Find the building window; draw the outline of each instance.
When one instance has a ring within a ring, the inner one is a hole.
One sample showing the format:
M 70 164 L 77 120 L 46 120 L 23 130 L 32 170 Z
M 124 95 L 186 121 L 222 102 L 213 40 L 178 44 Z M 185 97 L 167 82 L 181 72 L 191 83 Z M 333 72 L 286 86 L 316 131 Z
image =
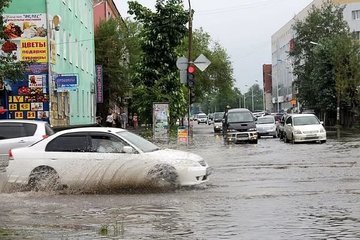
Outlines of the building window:
M 75 64 L 77 68 L 79 65 L 79 43 L 77 39 L 75 39 L 75 49 L 74 47 L 75 57 L 74 55 L 75 59 Z
M 68 43 L 67 40 L 67 34 L 64 28 L 63 33 L 63 43 L 62 41 L 63 49 L 63 56 L 65 60 L 67 57 L 67 50 L 66 52 Z
M 60 48 L 62 45 L 60 32 L 58 31 L 56 31 L 55 34 L 55 39 L 56 49 L 56 53 L 59 57 L 60 55 Z
M 87 73 L 89 70 L 89 51 L 87 47 L 85 53 L 86 57 L 85 64 L 85 69 Z
M 352 35 L 354 39 L 360 40 L 360 31 L 353 31 Z
M 77 105 L 76 103 L 77 111 L 77 116 L 81 115 L 80 114 L 80 98 L 79 93 L 80 89 L 77 89 L 77 93 L 76 91 L 77 97 L 76 95 L 77 101 Z
M 360 10 L 355 10 L 353 11 L 352 12 L 352 19 L 357 20 L 359 20 L 360 18 Z
M 86 57 L 85 54 L 81 54 L 81 61 L 80 66 L 81 64 L 81 69 L 84 70 L 84 65 Z M 82 43 L 80 49 L 81 53 L 83 53 L 84 47 L 84 46 Z
M 69 42 L 69 45 L 68 43 L 69 47 L 69 61 L 72 65 L 73 61 L 73 49 L 74 51 L 72 36 L 73 35 L 69 34 L 69 40 L 68 38 Z
M 84 118 L 85 114 L 85 105 L 84 107 L 85 103 L 85 94 L 83 89 L 82 91 L 82 105 L 81 103 L 82 107 L 82 115 Z

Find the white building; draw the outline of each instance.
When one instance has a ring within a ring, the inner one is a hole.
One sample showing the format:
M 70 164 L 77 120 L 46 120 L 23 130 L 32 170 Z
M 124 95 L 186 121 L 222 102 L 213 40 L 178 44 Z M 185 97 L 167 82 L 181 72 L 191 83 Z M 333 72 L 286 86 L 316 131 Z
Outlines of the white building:
M 292 83 L 294 79 L 292 72 L 292 68 L 291 59 L 287 56 L 295 34 L 292 27 L 296 20 L 302 20 L 306 18 L 309 10 L 314 6 L 321 7 L 322 3 L 327 0 L 315 0 L 305 8 L 286 24 L 275 33 L 273 34 L 271 39 L 272 43 L 272 97 L 273 113 L 283 109 L 287 109 L 298 103 L 296 102 L 294 91 L 293 93 Z M 351 30 L 356 38 L 360 40 L 360 0 L 333 0 L 334 3 L 339 4 L 345 4 L 344 14 L 344 18 L 348 23 Z

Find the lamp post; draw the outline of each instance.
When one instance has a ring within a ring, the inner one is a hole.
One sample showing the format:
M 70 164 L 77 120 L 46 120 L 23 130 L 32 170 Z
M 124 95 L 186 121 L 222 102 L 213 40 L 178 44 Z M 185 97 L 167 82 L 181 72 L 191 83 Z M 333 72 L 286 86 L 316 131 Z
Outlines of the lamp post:
M 254 101 L 253 90 L 253 86 L 251 87 L 252 97 L 252 112 L 254 112 Z
M 244 108 L 246 108 L 246 93 L 244 91 Z M 245 87 L 248 87 L 248 85 L 245 85 Z
M 281 88 L 280 89 L 277 82 L 277 112 L 280 112 L 280 108 L 279 95 L 279 91 Z
M 245 103 L 246 99 L 245 92 L 244 94 L 244 105 L 243 103 L 244 107 L 245 109 L 246 107 Z

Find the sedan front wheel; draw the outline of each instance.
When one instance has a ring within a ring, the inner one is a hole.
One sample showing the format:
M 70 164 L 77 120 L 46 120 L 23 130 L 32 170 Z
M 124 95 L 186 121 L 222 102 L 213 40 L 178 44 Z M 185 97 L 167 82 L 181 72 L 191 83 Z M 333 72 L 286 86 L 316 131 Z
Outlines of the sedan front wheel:
M 158 187 L 168 187 L 172 188 L 177 186 L 178 184 L 178 175 L 176 170 L 173 166 L 165 164 L 157 164 L 148 172 L 148 176 L 150 180 L 151 183 Z

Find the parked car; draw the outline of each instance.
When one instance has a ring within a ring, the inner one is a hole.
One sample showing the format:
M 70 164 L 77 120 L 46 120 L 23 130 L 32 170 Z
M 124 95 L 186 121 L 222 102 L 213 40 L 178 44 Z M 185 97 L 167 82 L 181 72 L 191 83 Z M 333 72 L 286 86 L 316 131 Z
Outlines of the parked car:
M 0 120 L 0 172 L 4 172 L 8 164 L 8 154 L 9 150 L 13 148 L 24 147 L 34 143 L 55 133 L 54 132 L 50 125 L 46 121 L 26 120 L 21 120 L 10 119 L 6 120 Z
M 261 138 L 261 136 L 271 136 L 274 138 L 276 138 L 277 137 L 276 124 L 274 116 L 270 115 L 265 115 L 267 116 L 258 117 L 256 123 L 256 127 L 258 135 L 258 138 Z
M 28 147 L 13 149 L 9 152 L 9 160 L 8 173 L 9 183 L 27 184 L 31 190 L 41 190 L 56 189 L 65 186 L 70 188 L 81 189 L 101 187 L 107 188 L 136 187 L 144 186 L 165 187 L 188 186 L 200 184 L 208 181 L 209 167 L 205 160 L 198 155 L 180 150 L 162 149 L 145 139 L 124 129 L 100 127 L 89 127 L 64 130 Z
M 325 143 L 327 138 L 326 135 L 326 131 L 324 127 L 322 122 L 313 114 L 289 114 L 285 121 L 284 130 L 284 138 L 285 142 L 290 142 L 294 143 L 299 142 L 315 142 Z
M 223 132 L 224 138 L 226 142 L 233 142 L 235 143 L 244 141 L 257 144 L 258 142 L 258 138 L 255 120 L 256 119 L 253 115 L 250 110 L 243 108 L 237 108 L 233 109 L 229 109 L 224 116 L 223 127 Z
M 214 115 L 214 131 L 215 133 L 220 132 L 222 132 L 222 125 L 223 125 L 222 121 L 224 117 L 225 112 L 215 112 Z
M 198 124 L 202 123 L 206 124 L 207 122 L 207 115 L 204 113 L 200 113 L 198 114 L 197 115 L 197 120 Z

